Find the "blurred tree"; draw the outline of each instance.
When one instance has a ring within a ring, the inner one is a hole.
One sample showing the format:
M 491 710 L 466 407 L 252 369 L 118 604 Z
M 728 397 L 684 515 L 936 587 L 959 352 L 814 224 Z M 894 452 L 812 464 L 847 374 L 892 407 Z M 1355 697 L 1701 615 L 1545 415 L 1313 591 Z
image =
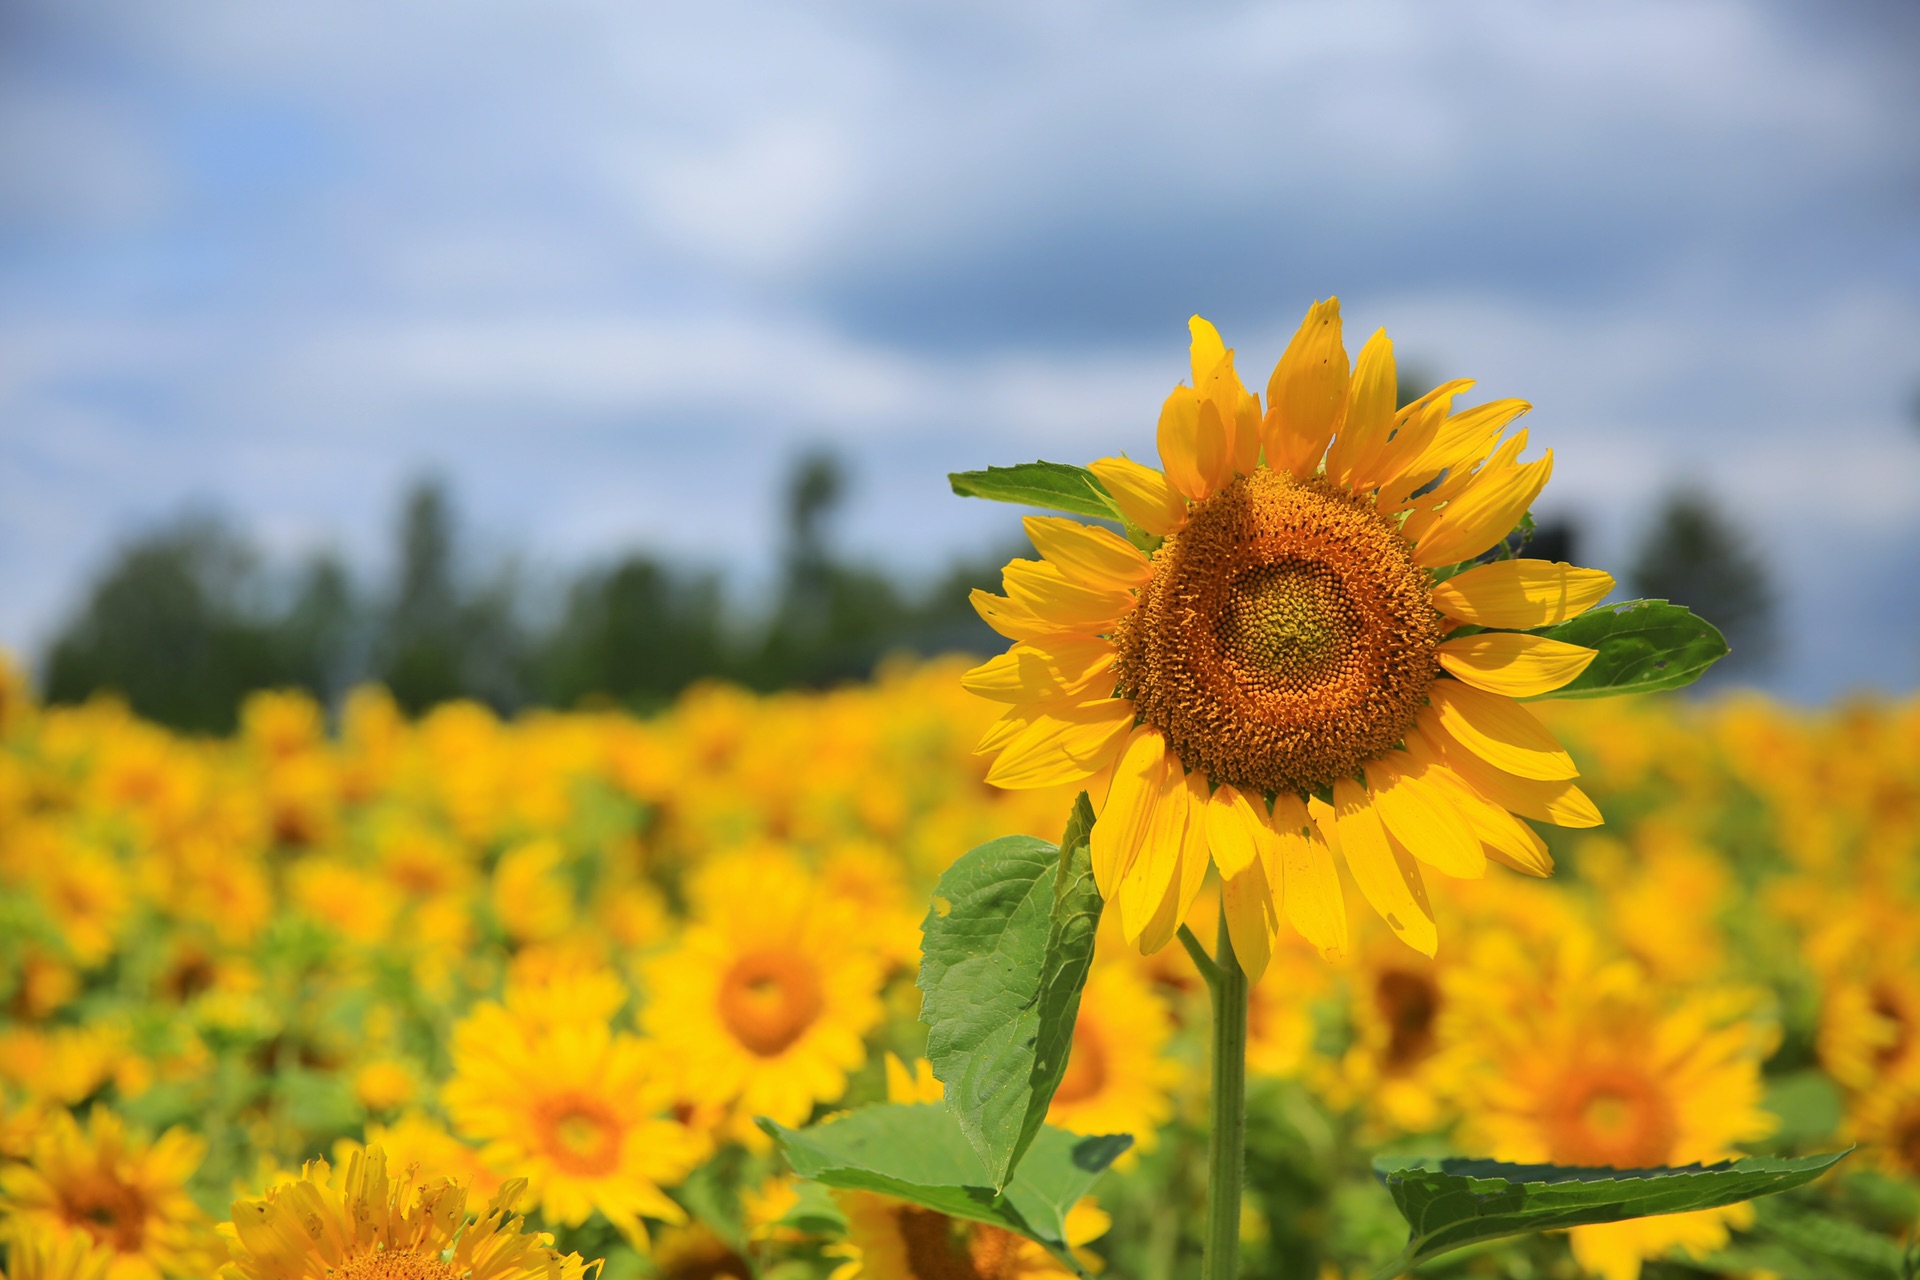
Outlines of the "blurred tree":
M 565 613 L 542 649 L 538 686 L 542 699 L 564 707 L 598 695 L 643 708 L 660 705 L 697 678 L 718 674 L 728 663 L 729 648 L 723 626 L 723 602 L 718 578 L 711 573 L 682 579 L 648 556 L 632 555 L 605 571 L 583 575 L 571 588 Z
M 1642 539 L 1627 578 L 1635 596 L 1666 599 L 1685 606 L 1710 621 L 1726 635 L 1731 651 L 1721 670 L 1755 670 L 1770 661 L 1775 643 L 1772 593 L 1763 561 L 1753 552 L 1746 537 L 1704 492 L 1682 489 L 1669 494 L 1655 513 Z
M 235 535 L 210 517 L 190 517 L 126 544 L 98 579 L 81 610 L 53 642 L 45 666 L 45 696 L 52 702 L 77 702 L 102 689 L 119 693 L 138 714 L 187 730 L 224 733 L 235 725 L 239 700 L 251 689 L 304 682 L 299 656 L 285 651 L 284 635 L 251 599 L 259 586 L 254 555 Z

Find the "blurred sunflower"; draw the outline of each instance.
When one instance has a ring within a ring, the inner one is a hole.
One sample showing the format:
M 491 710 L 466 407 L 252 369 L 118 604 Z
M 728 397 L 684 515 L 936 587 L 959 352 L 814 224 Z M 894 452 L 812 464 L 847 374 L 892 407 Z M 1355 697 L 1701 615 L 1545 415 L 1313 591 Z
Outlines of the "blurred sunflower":
M 1050 1124 L 1082 1134 L 1129 1133 L 1136 1137 L 1136 1151 L 1151 1150 L 1157 1140 L 1157 1130 L 1172 1116 L 1171 1090 L 1181 1070 L 1164 1052 L 1174 1028 L 1166 1005 L 1130 963 L 1096 965 L 1084 988 L 1065 1074 L 1054 1094 L 1047 1118 Z
M 218 1241 L 209 1222 L 190 1197 L 185 1187 L 203 1159 L 205 1140 L 173 1127 L 155 1141 L 129 1131 L 118 1115 L 96 1105 L 83 1129 L 68 1112 L 53 1112 L 30 1149 L 26 1163 L 0 1169 L 0 1205 L 4 1205 L 8 1231 L 79 1231 L 113 1254 L 108 1270 L 110 1280 L 157 1280 L 161 1277 L 205 1275 L 218 1255 Z
M 1474 1067 L 1460 1074 L 1466 1143 L 1505 1161 L 1629 1169 L 1713 1162 L 1737 1157 L 1740 1145 L 1769 1135 L 1776 1121 L 1764 1108 L 1760 1065 L 1776 1041 L 1771 1026 L 1741 1015 L 1747 996 L 1731 990 L 1697 990 L 1677 999 L 1650 986 L 1636 965 L 1601 958 L 1592 939 L 1577 931 L 1561 939 L 1550 955 L 1525 954 L 1504 937 L 1474 961 L 1473 981 L 1450 982 L 1449 1038 L 1472 1054 Z M 1571 1231 L 1573 1255 L 1586 1270 L 1607 1280 L 1637 1280 L 1643 1261 L 1679 1249 L 1696 1258 L 1725 1246 L 1729 1228 L 1751 1222 L 1751 1206 L 1743 1205 L 1579 1227 Z
M 384 1152 L 377 1146 L 352 1155 L 337 1185 L 327 1161 L 309 1162 L 298 1178 L 271 1187 L 263 1199 L 236 1201 L 229 1227 L 232 1261 L 219 1272 L 223 1280 L 306 1280 L 317 1275 L 351 1280 L 581 1280 L 591 1268 L 576 1254 L 560 1257 L 547 1234 L 523 1232 L 523 1219 L 510 1216 L 525 1183 L 509 1183 L 479 1216 L 468 1214 L 465 1188 L 443 1177 L 422 1184 L 411 1174 L 398 1180 L 388 1178 Z
M 847 1218 L 846 1240 L 828 1251 L 848 1259 L 832 1273 L 831 1280 L 1063 1280 L 1075 1274 L 1039 1245 L 1002 1228 L 959 1219 L 871 1192 L 843 1191 L 833 1193 Z M 1082 1247 L 1106 1233 L 1112 1219 L 1088 1198 L 1077 1203 L 1066 1216 L 1067 1241 L 1088 1271 L 1099 1270 L 1099 1259 Z
M 501 1174 L 527 1177 L 548 1222 L 576 1227 L 597 1210 L 636 1243 L 646 1241 L 645 1216 L 677 1224 L 685 1213 L 659 1189 L 684 1177 L 698 1156 L 685 1128 L 659 1114 L 669 1102 L 652 1048 L 632 1035 L 612 1032 L 602 1023 L 530 1024 L 489 1002 L 454 1026 L 452 1050 L 454 1074 L 443 1088 L 443 1101 L 459 1135 L 485 1144 L 481 1158 Z
M 1160 411 L 1160 471 L 1120 457 L 1090 464 L 1148 551 L 1107 530 L 1053 517 L 1025 521 L 1041 560 L 1013 559 L 1004 570 L 1005 596 L 975 592 L 975 609 L 1014 646 L 964 678 L 972 691 L 1010 706 L 979 746 L 995 758 L 986 780 L 1005 788 L 1041 788 L 1091 779 L 1101 806 L 1091 845 L 1100 892 L 1119 909 L 1127 940 L 1150 953 L 1169 942 L 1212 861 L 1226 880 L 1229 923 L 1255 954 L 1280 913 L 1327 954 L 1346 950 L 1346 922 L 1333 857 L 1340 854 L 1366 899 L 1406 943 L 1431 955 L 1438 939 L 1419 864 L 1452 876 L 1481 876 L 1488 857 L 1537 876 L 1552 866 L 1541 839 L 1514 815 L 1582 827 L 1600 822 L 1566 751 L 1517 698 L 1554 691 L 1581 674 L 1594 652 L 1524 632 L 1579 615 L 1612 588 L 1608 574 L 1535 559 L 1471 563 L 1503 543 L 1547 482 L 1553 456 L 1519 463 L 1527 432 L 1502 433 L 1529 405 L 1513 398 L 1451 412 L 1471 381 L 1450 381 L 1399 410 L 1392 343 L 1377 331 L 1349 369 L 1336 299 L 1314 305 L 1273 372 L 1264 415 L 1212 324 L 1192 319 L 1192 386 L 1177 386 Z
M 43 1226 L 18 1231 L 10 1240 L 4 1280 L 108 1280 L 115 1254 L 84 1232 Z
M 735 1104 L 735 1135 L 753 1144 L 765 1141 L 752 1120 L 761 1115 L 790 1126 L 804 1122 L 816 1102 L 836 1100 L 845 1090 L 847 1075 L 866 1060 L 863 1037 L 881 1017 L 881 964 L 850 925 L 845 905 L 822 893 L 785 854 L 757 854 L 721 861 L 700 877 L 693 892 L 704 919 L 688 928 L 679 946 L 646 965 L 645 1029 L 683 1069 L 685 1083 L 713 1100 Z

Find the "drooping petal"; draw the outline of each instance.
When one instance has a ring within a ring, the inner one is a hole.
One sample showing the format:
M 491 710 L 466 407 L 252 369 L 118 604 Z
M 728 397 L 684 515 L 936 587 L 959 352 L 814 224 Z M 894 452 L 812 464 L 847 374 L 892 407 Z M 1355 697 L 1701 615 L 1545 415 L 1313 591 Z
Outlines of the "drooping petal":
M 1277 845 L 1279 874 L 1273 885 L 1280 905 L 1295 931 L 1329 959 L 1344 957 L 1348 948 L 1348 925 L 1343 893 L 1333 855 L 1298 796 L 1284 793 L 1274 799 L 1273 824 Z
M 1263 868 L 1256 859 L 1235 875 L 1222 879 L 1222 904 L 1235 957 L 1250 983 L 1258 982 L 1269 964 L 1278 927 L 1276 905 Z
M 1379 488 L 1386 497 L 1400 478 L 1420 458 L 1436 436 L 1445 420 L 1453 398 L 1475 385 L 1472 379 L 1456 379 L 1435 388 L 1395 413 L 1393 434 L 1366 474 L 1356 476 L 1356 488 Z
M 1102 675 L 1110 677 L 1117 654 L 1111 642 L 1092 636 L 1064 635 L 1041 641 L 1023 641 L 965 673 L 961 679 L 962 686 L 978 696 L 1004 703 L 1028 703 L 1073 697 L 1097 685 Z M 1101 696 L 1111 690 L 1111 684 L 1091 696 Z
M 1261 431 L 1268 466 L 1304 477 L 1313 473 L 1338 425 L 1348 392 L 1349 364 L 1343 343 L 1338 298 L 1331 298 L 1312 306 L 1277 364 L 1268 386 L 1267 411 Z
M 1153 576 L 1150 561 L 1137 548 L 1110 530 L 1059 517 L 1027 516 L 1022 523 L 1038 552 L 1072 581 L 1091 589 L 1110 592 L 1139 587 Z
M 1426 786 L 1400 766 L 1394 757 L 1411 762 L 1403 753 L 1393 753 L 1366 764 L 1367 792 L 1388 832 L 1419 860 L 1454 878 L 1479 878 L 1485 875 L 1485 858 L 1480 839 L 1447 796 Z
M 1221 784 L 1207 801 L 1205 812 L 1207 841 L 1213 862 L 1223 877 L 1235 876 L 1259 857 L 1259 833 L 1271 831 L 1267 821 L 1255 807 L 1265 803 L 1256 797 L 1251 799 L 1230 784 Z
M 1356 357 L 1347 397 L 1345 416 L 1326 455 L 1327 475 L 1337 482 L 1358 488 L 1354 479 L 1370 473 L 1374 464 L 1386 448 L 1396 413 L 1397 377 L 1391 342 L 1384 329 L 1377 329 Z
M 1532 713 L 1510 699 L 1478 690 L 1457 681 L 1439 679 L 1429 687 L 1430 707 L 1421 708 L 1419 722 L 1423 729 L 1433 724 L 1446 736 L 1486 762 L 1519 777 L 1545 781 L 1568 780 L 1578 775 L 1571 757 Z
M 1418 767 L 1423 782 L 1445 791 L 1480 839 L 1487 856 L 1525 874 L 1540 877 L 1551 875 L 1554 863 L 1540 835 L 1510 811 L 1475 788 L 1462 775 L 1443 762 L 1438 750 L 1418 729 L 1407 736 L 1407 751 Z M 1523 784 L 1533 786 L 1572 786 L 1568 784 Z M 1489 768 L 1476 761 L 1480 769 Z
M 1453 564 L 1481 554 L 1500 542 L 1525 515 L 1551 475 L 1553 455 L 1550 449 L 1541 459 L 1491 476 L 1480 477 L 1466 492 L 1445 507 L 1435 524 L 1416 546 L 1414 562 L 1424 568 Z
M 1336 845 L 1363 894 L 1396 935 L 1420 953 L 1431 956 L 1437 948 L 1437 929 L 1419 872 L 1411 857 L 1396 847 L 1364 790 L 1350 778 L 1339 778 L 1334 782 L 1330 844 Z
M 1109 763 L 1134 719 L 1134 706 L 1128 699 L 1107 699 L 1076 706 L 1061 706 L 1038 715 L 1006 745 L 986 776 L 987 783 L 1006 789 L 1035 789 L 1085 780 Z
M 1168 755 L 1161 730 L 1141 724 L 1130 733 L 1115 766 L 1105 802 L 1090 835 L 1090 858 L 1097 887 L 1105 900 L 1113 902 L 1122 880 L 1134 863 L 1148 831 L 1167 770 Z
M 1155 917 L 1168 909 L 1168 897 L 1177 895 L 1177 877 L 1189 822 L 1194 818 L 1191 793 L 1184 768 L 1170 756 L 1139 852 L 1131 868 L 1122 877 L 1117 898 L 1123 935 L 1128 943 L 1141 947 L 1143 933 Z
M 1614 587 L 1614 579 L 1604 571 L 1537 559 L 1513 559 L 1476 566 L 1441 583 L 1431 594 L 1432 603 L 1449 617 L 1475 626 L 1521 630 L 1558 624 L 1579 615 L 1603 599 Z
M 1206 785 L 1203 775 L 1191 772 L 1186 778 L 1188 817 L 1169 899 L 1164 902 L 1141 934 L 1138 945 L 1143 954 L 1153 954 L 1168 944 L 1188 915 L 1205 881 L 1209 865 L 1205 817 Z
M 1186 519 L 1186 503 L 1162 473 L 1127 458 L 1106 458 L 1090 463 L 1088 468 L 1101 482 L 1127 519 L 1150 535 L 1163 536 L 1176 530 Z
M 1544 637 L 1515 632 L 1483 632 L 1446 640 L 1437 647 L 1438 662 L 1458 680 L 1488 692 L 1512 698 L 1526 697 L 1551 692 L 1574 680 L 1598 656 L 1596 650 Z
M 1434 722 L 1419 720 L 1416 729 L 1447 767 L 1459 775 L 1472 789 L 1490 801 L 1523 817 L 1571 828 L 1589 828 L 1602 825 L 1604 818 L 1589 797 L 1573 781 L 1561 779 L 1543 780 L 1520 777 L 1493 764 L 1462 745 Z M 1409 737 L 1409 750 L 1416 745 Z M 1422 717 L 1431 709 L 1422 709 Z

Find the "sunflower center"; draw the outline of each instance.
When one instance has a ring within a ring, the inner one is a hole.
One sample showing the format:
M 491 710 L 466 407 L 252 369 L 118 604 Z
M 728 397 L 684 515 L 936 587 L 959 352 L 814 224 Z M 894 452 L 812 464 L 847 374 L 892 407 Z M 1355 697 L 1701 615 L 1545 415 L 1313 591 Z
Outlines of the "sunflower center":
M 623 1126 L 618 1116 L 600 1100 L 566 1093 L 548 1101 L 537 1110 L 545 1152 L 557 1167 L 571 1174 L 602 1177 L 617 1168 Z
M 1368 505 L 1319 478 L 1297 482 L 1286 474 L 1263 469 L 1240 478 L 1192 510 L 1187 525 L 1162 545 L 1138 606 L 1115 631 L 1120 682 L 1144 721 L 1161 729 L 1184 765 L 1241 788 L 1269 793 L 1314 791 L 1348 775 L 1404 738 L 1437 670 L 1438 615 L 1427 599 L 1431 582 L 1411 561 L 1408 543 Z
M 1874 990 L 1872 1001 L 1873 1012 L 1891 1025 L 1885 1041 L 1876 1048 L 1875 1061 L 1884 1068 L 1903 1058 L 1914 1039 L 1914 1028 L 1906 1005 L 1897 992 L 1883 984 Z
M 146 1202 L 138 1189 L 113 1179 L 101 1179 L 78 1188 L 67 1201 L 64 1215 L 70 1224 L 84 1230 L 95 1239 L 122 1253 L 139 1253 L 143 1248 L 147 1215 Z
M 436 1253 L 427 1254 L 406 1250 L 373 1252 L 349 1259 L 339 1268 L 329 1273 L 335 1280 L 455 1280 L 459 1273 Z
M 735 1038 L 750 1051 L 764 1058 L 779 1055 L 801 1038 L 823 1011 L 824 999 L 816 968 L 803 958 L 784 951 L 770 950 L 743 955 L 724 975 L 718 1002 L 722 1019 Z
M 1440 993 L 1428 975 L 1397 969 L 1389 969 L 1379 975 L 1374 988 L 1375 1005 L 1388 1029 L 1389 1037 L 1384 1057 L 1388 1069 L 1403 1070 L 1422 1061 L 1432 1053 L 1435 1043 L 1434 1024 L 1439 1005 Z
M 911 1280 L 995 1280 L 1016 1274 L 1020 1240 L 1009 1231 L 982 1224 L 968 1224 L 931 1210 L 903 1207 L 895 1211 L 897 1228 L 906 1255 Z
M 1678 1132 L 1677 1116 L 1664 1092 L 1641 1072 L 1625 1067 L 1602 1067 L 1576 1072 L 1549 1108 L 1547 1126 L 1552 1161 L 1563 1164 L 1623 1168 L 1644 1168 L 1668 1164 Z
M 1097 1035 L 1085 1030 L 1087 1023 L 1083 1020 L 1077 1024 L 1066 1070 L 1054 1095 L 1054 1102 L 1069 1104 L 1079 1102 L 1098 1095 L 1105 1087 L 1109 1073 L 1106 1049 Z

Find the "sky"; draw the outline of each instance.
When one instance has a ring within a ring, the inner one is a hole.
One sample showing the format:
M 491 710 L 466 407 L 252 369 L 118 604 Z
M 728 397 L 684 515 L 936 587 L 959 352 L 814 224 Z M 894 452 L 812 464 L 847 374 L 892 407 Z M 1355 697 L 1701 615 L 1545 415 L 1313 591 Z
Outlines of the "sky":
M 763 580 L 777 535 L 779 483 L 796 454 L 818 443 L 841 450 L 854 477 L 839 536 L 845 551 L 911 575 L 1010 541 L 1018 513 L 949 496 L 945 472 L 1013 461 L 1151 454 L 1158 403 L 1185 372 L 1188 315 L 1216 320 L 1256 388 L 1312 300 L 1340 296 L 1353 349 L 1385 325 L 1406 368 L 1532 401 L 1531 440 L 1557 460 L 1539 514 L 1578 521 L 1583 560 L 1620 570 L 1650 509 L 1678 484 L 1705 489 L 1741 524 L 1771 569 L 1785 640 L 1767 683 L 1801 700 L 1920 685 L 1920 76 L 1920 10 L 1902 0 L 1264 3 L 1093 0 L 681 5 L 483 0 L 13 0 L 0 9 L 0 646 L 37 654 L 121 542 L 186 510 L 217 510 L 282 559 L 330 548 L 377 572 L 406 485 L 426 473 L 449 481 L 468 527 L 550 577 L 636 546 Z

